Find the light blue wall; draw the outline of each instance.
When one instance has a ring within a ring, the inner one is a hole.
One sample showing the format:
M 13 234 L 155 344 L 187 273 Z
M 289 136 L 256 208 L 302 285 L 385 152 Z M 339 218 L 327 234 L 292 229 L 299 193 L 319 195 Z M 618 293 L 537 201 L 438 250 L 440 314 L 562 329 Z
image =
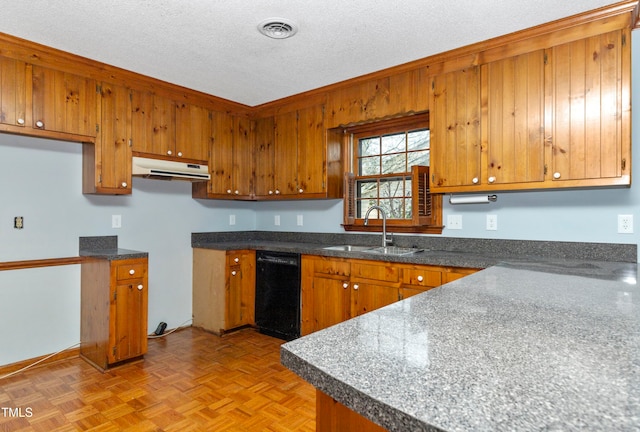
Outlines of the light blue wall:
M 342 202 L 338 200 L 255 203 L 192 200 L 190 183 L 134 179 L 132 196 L 120 197 L 82 195 L 81 190 L 82 147 L 78 144 L 0 134 L 0 261 L 76 256 L 79 236 L 118 235 L 120 247 L 149 252 L 149 327 L 151 332 L 161 320 L 174 328 L 191 318 L 191 260 L 190 233 L 203 231 L 258 230 L 308 232 L 342 232 Z M 575 191 L 500 193 L 497 204 L 452 206 L 445 202 L 444 219 L 450 214 L 458 213 L 463 216 L 463 230 L 444 229 L 443 236 L 462 237 L 628 243 L 638 244 L 638 234 L 617 234 L 617 214 L 634 214 L 637 218 L 640 193 L 637 184 L 631 188 Z M 0 326 L 3 330 L 0 365 L 35 357 L 66 348 L 79 341 L 79 265 L 0 272 Z M 633 33 L 633 70 L 640 70 L 640 37 L 637 31 Z M 485 214 L 498 214 L 498 231 L 485 231 Z M 112 214 L 122 214 L 122 229 L 111 229 Z M 13 229 L 14 216 L 25 217 L 25 229 Z M 640 127 L 633 130 L 634 147 L 640 143 Z M 640 171 L 640 161 L 634 148 L 634 173 Z M 640 109 L 633 112 L 633 124 L 640 124 Z M 633 105 L 640 106 L 640 94 L 633 91 Z M 303 215 L 303 226 L 296 225 L 298 214 Z M 280 226 L 274 226 L 274 215 L 280 215 Z M 236 215 L 236 225 L 229 225 L 229 217 Z M 640 218 L 634 230 L 640 233 Z

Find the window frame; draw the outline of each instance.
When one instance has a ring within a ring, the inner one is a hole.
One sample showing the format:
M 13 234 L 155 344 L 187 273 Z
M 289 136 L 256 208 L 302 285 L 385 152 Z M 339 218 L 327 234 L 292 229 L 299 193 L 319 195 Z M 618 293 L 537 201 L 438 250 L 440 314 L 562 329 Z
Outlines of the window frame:
M 357 176 L 359 165 L 359 144 L 358 139 L 370 136 L 380 136 L 420 129 L 429 129 L 429 112 L 425 112 L 412 115 L 352 126 L 344 129 L 345 138 L 348 142 L 347 153 L 348 163 L 345 164 L 345 174 L 344 215 L 343 228 L 347 231 L 380 232 L 382 228 L 382 219 L 370 219 L 368 225 L 364 225 L 364 219 L 354 217 L 355 207 L 355 178 L 362 178 L 381 179 L 387 177 L 411 177 L 412 189 L 411 197 L 413 218 L 409 219 L 387 219 L 387 231 L 394 232 L 441 234 L 443 229 L 442 222 L 442 194 L 428 194 L 429 181 L 428 166 L 426 170 L 426 176 L 424 166 L 420 171 L 409 168 L 409 172 L 401 173 Z M 417 214 L 419 198 L 421 205 L 428 201 L 430 211 L 428 219 Z M 422 189 L 419 190 L 417 183 L 419 174 L 423 176 L 420 184 Z

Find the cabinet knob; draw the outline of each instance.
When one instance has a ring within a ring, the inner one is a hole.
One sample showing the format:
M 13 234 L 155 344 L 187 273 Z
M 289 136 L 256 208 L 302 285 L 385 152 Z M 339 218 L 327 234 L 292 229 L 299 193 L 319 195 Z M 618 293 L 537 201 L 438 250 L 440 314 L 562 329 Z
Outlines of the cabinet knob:
M 349 284 L 346 282 L 343 283 L 343 287 L 344 289 L 348 288 Z
M 124 189 L 125 188 L 128 186 L 127 182 L 122 182 L 121 185 Z
M 44 123 L 42 121 L 38 120 L 35 124 L 37 128 L 42 128 L 44 127 Z
M 141 284 L 140 284 L 137 286 L 138 290 L 142 290 L 143 289 L 143 285 Z
M 134 275 L 135 274 L 135 270 L 134 269 L 130 269 L 129 272 L 130 275 Z
M 233 193 L 232 192 L 231 189 L 227 189 L 226 193 L 227 192 L 229 194 Z
M 17 124 L 22 125 L 26 124 L 25 123 L 25 120 L 23 118 L 19 118 L 18 120 L 17 118 Z
M 270 189 L 268 192 L 269 195 L 272 195 L 273 193 L 272 189 L 271 191 Z
M 359 289 L 359 285 L 358 284 L 354 284 L 353 286 L 354 290 L 358 290 Z
M 237 270 L 236 272 L 235 270 L 231 272 L 231 275 L 234 276 L 237 274 Z
M 303 193 L 304 191 L 301 187 L 298 191 L 299 193 Z
M 172 151 L 170 150 L 168 150 L 167 153 L 167 155 L 172 155 Z
M 553 174 L 553 178 L 555 179 L 559 179 L 561 176 L 562 175 L 558 172 L 556 172 Z
M 496 179 L 496 177 L 492 176 L 488 178 L 488 182 L 490 183 L 494 183 Z
M 239 195 L 239 190 L 235 190 L 234 194 L 235 192 L 235 195 Z
M 183 153 L 182 152 L 178 152 L 178 156 L 181 157 L 183 156 Z
M 479 180 L 477 177 L 475 177 L 472 179 L 472 183 L 474 184 L 478 184 Z
M 234 257 L 234 262 L 237 263 L 240 261 L 238 257 L 236 257 L 235 259 Z
M 418 282 L 422 282 L 424 278 L 422 277 L 424 276 L 420 275 L 417 277 Z
M 277 195 L 281 194 L 280 193 L 279 189 L 276 189 L 275 194 Z

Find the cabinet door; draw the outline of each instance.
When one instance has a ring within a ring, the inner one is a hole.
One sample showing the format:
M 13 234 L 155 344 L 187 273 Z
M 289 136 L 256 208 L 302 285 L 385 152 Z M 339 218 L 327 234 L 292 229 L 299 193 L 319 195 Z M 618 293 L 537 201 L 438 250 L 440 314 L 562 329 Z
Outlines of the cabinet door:
M 298 184 L 298 193 L 302 194 L 325 193 L 326 189 L 326 143 L 324 123 L 324 106 L 316 106 L 304 109 L 298 111 L 298 135 L 297 144 L 298 172 L 297 176 Z
M 293 111 L 275 116 L 275 195 L 291 195 L 298 194 L 297 173 L 298 168 L 297 143 L 297 112 Z
M 398 287 L 389 286 L 358 282 L 352 282 L 352 294 L 351 316 L 357 316 L 393 303 L 399 300 L 399 296 Z
M 234 120 L 233 159 L 233 182 L 234 186 L 233 191 L 234 195 L 238 197 L 248 197 L 253 195 L 253 148 L 252 123 L 248 118 L 237 116 Z
M 171 100 L 151 93 L 135 91 L 132 94 L 132 145 L 134 151 L 164 156 L 174 156 L 175 144 L 175 103 Z
M 37 66 L 33 66 L 32 86 L 33 90 L 33 128 L 51 131 L 90 136 L 96 136 L 97 117 L 96 112 L 96 80 Z
M 449 187 L 471 186 L 479 184 L 481 176 L 480 91 L 479 67 L 471 68 L 447 73 L 433 77 L 431 88 L 431 153 L 430 157 L 431 173 L 431 188 L 434 193 Z
M 273 196 L 275 192 L 274 180 L 275 162 L 274 123 L 274 117 L 259 118 L 255 122 L 255 180 L 254 191 L 257 196 Z
M 26 123 L 26 76 L 27 72 L 26 63 L 8 58 L 0 57 L 0 123 L 8 125 L 24 127 Z
M 255 252 L 251 251 L 236 251 L 228 253 L 227 257 L 228 273 L 225 326 L 225 329 L 230 329 L 246 325 L 250 325 L 254 323 L 255 295 Z
M 116 285 L 111 312 L 111 336 L 113 340 L 112 348 L 108 354 L 110 363 L 121 361 L 142 355 L 147 352 L 147 288 L 143 279 L 122 281 Z
M 351 310 L 350 301 L 351 292 L 349 281 L 330 278 L 326 278 L 316 275 L 313 279 L 313 332 L 344 321 L 351 317 Z
M 628 70 L 629 66 L 629 35 L 627 30 L 620 30 L 553 47 L 548 51 L 547 79 L 549 91 L 550 115 L 546 125 L 547 139 L 551 144 L 552 169 L 550 174 L 555 182 L 576 180 L 613 179 L 624 175 L 628 177 L 630 168 L 630 132 L 624 125 L 629 124 L 630 99 Z
M 483 118 L 482 132 L 484 145 L 487 149 L 486 178 L 481 179 L 482 184 L 499 184 L 540 182 L 544 181 L 544 65 L 544 50 L 533 52 L 493 62 L 482 66 L 482 93 L 487 105 L 486 114 Z
M 100 131 L 95 143 L 96 149 L 95 167 L 99 172 L 97 193 L 125 194 L 131 194 L 131 163 L 132 153 L 130 144 L 131 128 L 131 102 L 129 89 L 111 84 L 103 83 L 100 88 L 100 112 L 101 120 Z
M 209 145 L 211 141 L 211 118 L 210 111 L 204 108 L 190 104 L 183 103 L 176 106 L 176 141 L 175 156 L 204 161 L 208 159 L 208 155 Z
M 210 186 L 210 192 L 213 194 L 225 194 L 231 197 L 233 190 L 233 159 L 234 153 L 233 147 L 234 131 L 234 118 L 230 115 L 220 112 L 212 112 L 212 133 L 213 139 L 209 163 L 211 175 Z

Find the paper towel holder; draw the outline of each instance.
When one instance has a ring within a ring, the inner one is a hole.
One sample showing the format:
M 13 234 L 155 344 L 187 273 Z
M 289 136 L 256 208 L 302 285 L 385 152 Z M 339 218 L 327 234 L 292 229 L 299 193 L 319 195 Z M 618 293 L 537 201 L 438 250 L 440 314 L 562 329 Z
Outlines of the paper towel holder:
M 450 195 L 449 199 L 449 203 L 453 205 L 464 204 L 486 204 L 490 202 L 497 202 L 497 195 L 493 194 L 494 195 L 476 195 L 460 196 L 456 196 Z

